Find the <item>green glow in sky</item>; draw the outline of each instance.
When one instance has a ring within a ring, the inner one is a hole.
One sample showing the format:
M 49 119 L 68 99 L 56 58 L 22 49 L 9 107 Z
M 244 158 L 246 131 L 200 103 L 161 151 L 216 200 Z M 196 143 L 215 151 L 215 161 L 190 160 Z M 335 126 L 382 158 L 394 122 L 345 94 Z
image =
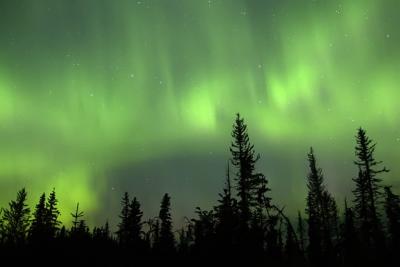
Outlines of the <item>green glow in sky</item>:
M 348 193 L 351 180 L 356 171 L 352 165 L 355 129 L 364 126 L 372 138 L 379 142 L 377 153 L 392 171 L 385 180 L 399 186 L 400 126 L 399 90 L 400 42 L 400 2 L 396 0 L 334 0 L 264 1 L 218 0 L 64 1 L 60 0 L 16 1 L 9 0 L 0 2 L 0 170 L 1 204 L 5 205 L 22 185 L 28 188 L 31 203 L 37 202 L 41 192 L 57 188 L 63 219 L 66 223 L 77 201 L 96 224 L 115 214 L 120 195 L 125 189 L 139 196 L 151 195 L 146 201 L 157 207 L 163 191 L 171 191 L 178 216 L 187 213 L 199 204 L 211 205 L 221 187 L 234 114 L 240 111 L 249 125 L 250 135 L 262 157 L 259 167 L 268 175 L 276 195 L 283 190 L 289 190 L 286 198 L 277 198 L 280 202 L 297 209 L 304 201 L 307 147 L 313 145 L 326 173 L 328 186 L 341 197 Z M 194 175 L 172 171 L 186 162 L 170 160 L 180 158 L 204 159 L 218 164 L 205 166 L 202 161 L 192 166 Z M 164 180 L 155 193 L 149 191 L 148 181 L 149 173 Z M 117 176 L 127 166 L 140 166 L 128 182 Z M 166 169 L 153 172 L 157 167 L 148 162 L 171 162 Z M 215 176 L 205 178 L 200 175 L 205 168 Z M 201 192 L 194 186 L 199 180 L 206 185 Z M 170 179 L 178 179 L 176 183 L 167 184 Z

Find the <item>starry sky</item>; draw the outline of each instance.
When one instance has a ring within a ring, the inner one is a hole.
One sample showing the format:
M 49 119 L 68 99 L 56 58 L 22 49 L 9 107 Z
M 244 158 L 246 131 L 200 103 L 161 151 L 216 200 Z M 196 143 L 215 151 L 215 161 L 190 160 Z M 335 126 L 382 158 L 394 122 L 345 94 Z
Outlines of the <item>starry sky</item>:
M 307 168 L 306 153 L 312 145 L 324 171 L 327 185 L 340 203 L 350 194 L 357 168 L 353 165 L 356 128 L 363 126 L 378 144 L 376 155 L 392 171 L 384 177 L 385 183 L 394 185 L 394 191 L 400 192 L 400 110 L 399 106 L 400 62 L 400 0 L 259 0 L 30 0 L 0 0 L 0 205 L 5 206 L 21 187 L 27 187 L 30 204 L 37 203 L 41 192 L 56 189 L 64 223 L 70 223 L 70 214 L 79 200 L 90 225 L 102 224 L 108 219 L 112 224 L 116 223 L 121 194 L 125 191 L 139 198 L 145 211 L 145 217 L 156 216 L 163 193 L 168 192 L 172 195 L 173 214 L 178 225 L 185 215 L 191 216 L 196 206 L 211 208 L 223 186 L 226 162 L 229 157 L 230 132 L 236 112 L 240 112 L 248 123 L 250 138 L 261 158 L 256 168 L 269 178 L 274 201 L 291 213 L 303 208 L 306 188 L 305 183 Z

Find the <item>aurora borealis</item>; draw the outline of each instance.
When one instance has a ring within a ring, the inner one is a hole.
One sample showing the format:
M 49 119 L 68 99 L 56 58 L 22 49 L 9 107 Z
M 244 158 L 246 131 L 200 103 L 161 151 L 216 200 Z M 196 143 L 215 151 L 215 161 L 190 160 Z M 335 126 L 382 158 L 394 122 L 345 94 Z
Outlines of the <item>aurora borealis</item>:
M 154 216 L 164 191 L 171 194 L 174 213 L 177 221 L 193 212 L 195 205 L 208 207 L 214 204 L 223 184 L 226 161 L 229 156 L 230 133 L 235 113 L 240 112 L 248 123 L 250 137 L 261 157 L 257 167 L 269 177 L 274 200 L 291 212 L 303 207 L 305 194 L 306 156 L 309 146 L 314 147 L 329 188 L 334 192 L 340 203 L 351 190 L 351 179 L 358 173 L 353 163 L 356 128 L 363 126 L 377 143 L 377 156 L 392 171 L 383 177 L 399 193 L 400 123 L 400 75 L 400 0 L 301 0 L 297 1 L 259 0 L 167 0 L 114 1 L 98 0 L 1 0 L 0 8 L 0 205 L 4 206 L 22 186 L 28 189 L 30 203 L 36 203 L 41 193 L 55 188 L 59 198 L 63 221 L 70 222 L 69 215 L 79 200 L 90 224 L 98 224 L 117 216 L 121 194 L 127 190 L 142 202 L 147 216 Z

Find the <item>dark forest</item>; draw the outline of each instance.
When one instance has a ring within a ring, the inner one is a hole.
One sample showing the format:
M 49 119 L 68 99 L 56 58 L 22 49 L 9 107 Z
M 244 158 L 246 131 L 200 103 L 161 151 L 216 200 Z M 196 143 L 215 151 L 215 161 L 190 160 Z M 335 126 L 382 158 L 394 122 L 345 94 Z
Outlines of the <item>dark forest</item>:
M 257 171 L 256 164 L 260 157 L 250 140 L 246 123 L 238 113 L 231 134 L 231 158 L 227 161 L 225 183 L 213 209 L 207 210 L 196 207 L 197 216 L 186 220 L 186 225 L 180 229 L 174 229 L 171 214 L 171 196 L 167 193 L 162 197 L 158 216 L 144 221 L 140 201 L 126 192 L 121 199 L 121 209 L 117 229 L 114 233 L 107 222 L 102 226 L 89 229 L 85 221 L 85 214 L 77 202 L 76 210 L 71 213 L 72 226 L 68 228 L 59 221 L 58 201 L 54 190 L 47 196 L 43 193 L 35 207 L 27 207 L 27 190 L 23 188 L 18 192 L 15 200 L 10 201 L 8 206 L 1 209 L 0 231 L 1 259 L 11 265 L 36 264 L 40 266 L 55 266 L 59 265 L 74 266 L 142 266 L 146 265 L 199 266 L 219 265 L 228 266 L 389 266 L 398 260 L 400 249 L 400 197 L 393 192 L 390 185 L 384 183 L 384 174 L 389 171 L 374 155 L 376 144 L 361 127 L 356 131 L 354 167 L 358 169 L 358 176 L 353 178 L 353 194 L 346 199 L 336 200 L 324 185 L 323 169 L 319 168 L 315 151 L 311 147 L 308 153 L 309 173 L 305 174 L 308 191 L 304 210 L 298 210 L 298 218 L 288 218 L 283 207 L 277 206 L 269 195 L 268 177 Z

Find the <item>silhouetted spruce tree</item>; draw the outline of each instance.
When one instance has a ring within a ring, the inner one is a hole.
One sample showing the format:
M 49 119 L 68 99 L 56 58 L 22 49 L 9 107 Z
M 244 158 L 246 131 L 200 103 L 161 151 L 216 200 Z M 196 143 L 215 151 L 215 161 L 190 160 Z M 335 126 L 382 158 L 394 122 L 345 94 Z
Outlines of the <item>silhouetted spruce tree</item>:
M 400 197 L 392 192 L 391 187 L 387 186 L 383 189 L 385 189 L 385 209 L 387 220 L 387 227 L 389 235 L 390 240 L 390 244 L 393 252 L 400 252 Z
M 322 264 L 322 235 L 321 231 L 322 227 L 321 208 L 322 196 L 324 189 L 323 183 L 322 170 L 316 167 L 316 162 L 314 154 L 311 147 L 308 157 L 310 171 L 308 177 L 307 185 L 308 189 L 307 202 L 306 213 L 308 216 L 308 233 L 309 239 L 308 252 L 309 260 L 312 265 L 319 266 Z
M 231 162 L 238 170 L 237 175 L 237 193 L 239 198 L 238 205 L 240 212 L 240 216 L 241 220 L 240 224 L 242 232 L 248 229 L 251 216 L 251 206 L 253 205 L 255 196 L 254 197 L 253 191 L 256 185 L 254 180 L 256 176 L 254 175 L 255 165 L 260 156 L 255 154 L 254 147 L 250 142 L 247 130 L 247 126 L 244 122 L 244 119 L 237 114 L 232 133 L 233 140 L 230 149 L 232 156 Z
M 380 173 L 389 172 L 385 167 L 378 169 L 377 167 L 381 162 L 375 160 L 374 155 L 376 145 L 366 134 L 365 130 L 359 127 L 356 139 L 356 143 L 355 152 L 357 159 L 354 163 L 359 167 L 359 174 L 357 178 L 353 179 L 355 183 L 356 187 L 353 191 L 354 194 L 355 212 L 357 220 L 357 225 L 360 232 L 361 242 L 367 251 L 367 255 L 374 259 L 375 257 L 374 252 L 384 248 L 384 236 L 382 230 L 382 226 L 379 218 L 378 205 L 381 195 L 381 180 L 378 176 Z
M 120 246 L 124 247 L 128 246 L 129 240 L 129 225 L 130 201 L 128 192 L 125 192 L 121 201 L 122 208 L 121 213 L 118 218 L 122 219 L 118 225 L 117 235 Z
M 216 227 L 215 232 L 216 230 L 217 241 L 221 249 L 224 253 L 228 253 L 232 250 L 234 245 L 237 241 L 237 227 L 238 219 L 237 204 L 236 200 L 232 195 L 232 189 L 230 175 L 229 162 L 228 164 L 226 174 L 226 178 L 225 187 L 222 194 L 219 194 L 220 198 L 218 201 L 220 203 L 215 207 Z
M 71 233 L 73 233 L 79 231 L 80 223 L 83 220 L 79 219 L 84 216 L 84 212 L 83 211 L 79 211 L 79 203 L 78 201 L 77 206 L 75 212 L 76 213 L 71 213 L 71 217 L 72 216 L 74 220 L 72 222 L 73 226 L 72 224 Z
M 332 224 L 337 220 L 337 213 L 335 201 L 326 189 L 323 183 L 323 177 L 322 170 L 317 167 L 315 156 L 312 147 L 308 155 L 309 167 L 310 169 L 307 180 L 308 191 L 306 212 L 308 216 L 308 234 L 309 238 L 308 249 L 308 255 L 311 264 L 317 266 L 331 264 L 333 264 L 332 259 L 333 255 L 332 230 L 336 227 Z
M 299 238 L 299 247 L 302 253 L 304 253 L 305 241 L 305 232 L 304 223 L 301 214 L 300 210 L 299 212 L 298 210 L 297 228 L 297 230 Z
M 142 224 L 141 220 L 143 215 L 143 213 L 141 210 L 139 201 L 138 201 L 135 196 L 129 205 L 129 208 L 127 221 L 127 225 L 128 245 L 138 249 L 143 245 L 142 242 L 141 234 L 142 228 Z
M 29 225 L 29 218 L 30 210 L 26 203 L 27 197 L 27 193 L 24 187 L 17 194 L 17 199 L 14 201 L 13 199 L 9 204 L 9 208 L 4 210 L 3 217 L 6 242 L 11 245 L 22 245 L 25 243 L 28 231 Z
M 59 229 L 59 227 L 61 223 L 58 219 L 60 213 L 57 207 L 58 200 L 57 200 L 56 196 L 55 189 L 53 189 L 48 198 L 46 205 L 46 221 L 47 237 L 49 240 L 53 240 L 56 236 L 56 234 Z
M 87 226 L 86 222 L 82 217 L 84 216 L 84 212 L 79 210 L 79 203 L 77 203 L 77 207 L 76 208 L 75 213 L 71 213 L 72 216 L 74 220 L 73 221 L 73 225 L 70 231 L 70 237 L 75 247 L 80 248 L 84 248 L 89 245 L 89 242 L 91 238 L 90 231 L 89 227 Z M 84 251 L 80 251 L 81 254 Z
M 159 233 L 158 244 L 156 244 L 156 250 L 160 253 L 166 255 L 172 255 L 175 249 L 175 241 L 174 236 L 172 230 L 172 220 L 170 210 L 170 198 L 168 194 L 165 194 L 162 200 L 159 214 L 160 226 Z
M 342 227 L 342 232 L 341 237 L 342 235 L 341 245 L 343 261 L 345 266 L 356 266 L 360 256 L 359 251 L 359 244 L 358 240 L 357 233 L 354 222 L 354 214 L 352 209 L 347 206 L 347 201 L 345 201 L 344 221 Z
M 31 243 L 39 245 L 43 245 L 45 241 L 47 234 L 47 227 L 46 223 L 47 221 L 47 217 L 46 200 L 45 193 L 43 193 L 40 198 L 38 203 L 35 208 L 32 221 L 29 230 L 29 239 Z

